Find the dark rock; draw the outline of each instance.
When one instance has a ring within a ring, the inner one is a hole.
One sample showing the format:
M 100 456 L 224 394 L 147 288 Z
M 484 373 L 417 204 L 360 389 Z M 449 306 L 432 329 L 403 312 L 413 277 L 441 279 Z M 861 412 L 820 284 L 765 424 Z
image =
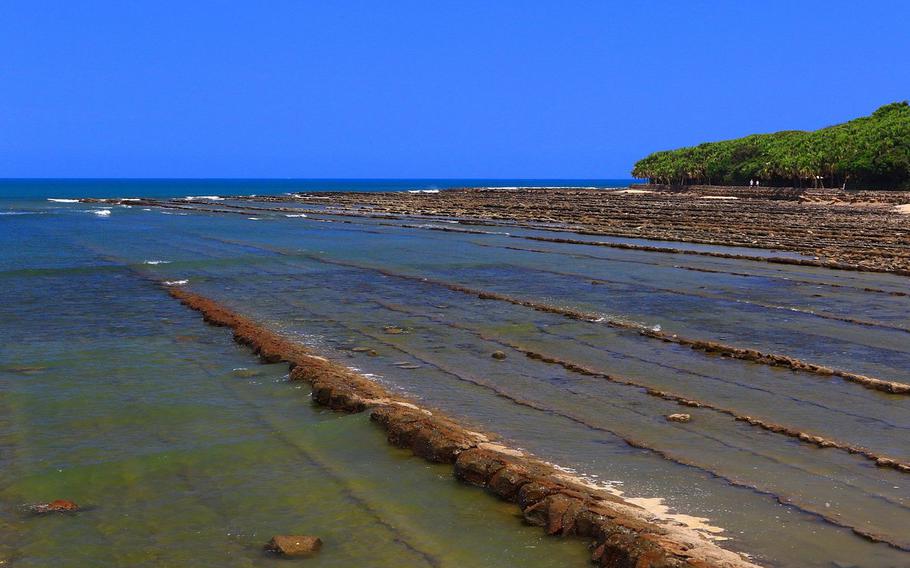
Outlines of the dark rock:
M 530 482 L 531 478 L 526 470 L 520 466 L 510 464 L 498 471 L 489 479 L 488 484 L 489 490 L 501 498 L 510 501 L 516 501 L 518 497 L 518 493 L 522 486 Z
M 495 359 L 500 360 L 506 359 L 507 355 L 502 351 L 494 351 L 491 355 L 491 357 Z
M 579 500 L 559 493 L 555 493 L 522 511 L 525 519 L 530 525 L 544 526 L 547 533 L 552 535 L 557 534 L 566 535 L 574 532 L 576 518 L 582 509 L 583 503 Z
M 297 556 L 311 554 L 316 552 L 322 547 L 322 542 L 319 537 L 303 535 L 278 535 L 273 537 L 265 547 L 268 551 L 287 556 Z
M 371 414 L 371 419 L 379 424 L 387 431 L 388 439 L 393 445 L 411 449 L 414 454 L 430 461 L 441 463 L 454 463 L 461 452 L 473 447 L 476 443 L 475 438 L 464 429 L 451 421 L 403 406 L 391 405 L 374 409 Z
M 504 467 L 503 462 L 496 455 L 491 452 L 477 448 L 473 448 L 460 453 L 455 463 L 454 473 L 457 478 L 468 483 L 482 487 L 485 487 L 494 475 L 497 472 Z
M 521 486 L 517 494 L 519 507 L 524 510 L 532 506 L 546 498 L 546 497 L 559 491 L 560 487 L 555 485 L 535 480 Z

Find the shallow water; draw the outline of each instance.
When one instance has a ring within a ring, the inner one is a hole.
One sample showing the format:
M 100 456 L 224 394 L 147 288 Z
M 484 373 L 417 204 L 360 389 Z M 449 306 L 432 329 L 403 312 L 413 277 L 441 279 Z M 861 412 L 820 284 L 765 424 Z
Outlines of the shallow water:
M 448 233 L 355 218 L 325 222 L 264 211 L 242 215 L 115 207 L 49 202 L 16 203 L 0 221 L 0 279 L 9 301 L 2 306 L 3 355 L 0 490 L 3 555 L 23 565 L 47 565 L 64 550 L 83 564 L 260 564 L 260 544 L 275 532 L 317 532 L 328 544 L 318 563 L 397 565 L 584 565 L 584 546 L 543 537 L 515 519 L 514 510 L 452 480 L 448 472 L 390 449 L 364 417 L 329 414 L 309 406 L 306 390 L 286 382 L 282 366 L 256 366 L 252 357 L 142 277 L 181 282 L 389 385 L 554 462 L 616 487 L 630 497 L 659 498 L 673 511 L 701 517 L 724 529 L 725 545 L 773 566 L 904 566 L 910 559 L 910 476 L 840 450 L 823 449 L 740 422 L 716 410 L 683 407 L 645 392 L 651 387 L 910 461 L 910 397 L 884 394 L 843 380 L 712 356 L 625 330 L 454 291 L 443 284 L 452 283 L 651 326 L 682 335 L 770 351 L 881 378 L 910 382 L 910 298 L 887 293 L 906 290 L 905 278 L 707 257 L 530 241 L 508 227 L 510 235 Z M 19 504 L 61 497 L 95 506 L 77 517 L 33 518 L 21 513 Z M 559 358 L 621 381 L 581 374 L 525 356 L 522 350 Z M 690 424 L 669 424 L 663 417 L 676 411 L 693 414 Z M 388 324 L 406 329 L 403 335 L 383 333 Z M 872 543 L 853 529 L 892 543 Z M 489 357 L 495 349 L 508 354 L 503 362 Z
M 9 301 L 2 307 L 3 366 L 0 370 L 2 462 L 0 468 L 0 561 L 14 566 L 252 566 L 270 562 L 261 545 L 276 533 L 319 534 L 325 542 L 324 552 L 307 563 L 317 566 L 436 566 L 499 565 L 562 566 L 567 561 L 582 565 L 587 554 L 580 543 L 547 538 L 537 529 L 521 525 L 511 507 L 453 480 L 450 467 L 430 465 L 406 452 L 392 449 L 365 415 L 348 416 L 312 407 L 307 389 L 287 381 L 287 365 L 259 365 L 251 353 L 234 345 L 227 331 L 210 327 L 161 291 L 126 269 L 82 270 L 75 255 L 67 260 L 73 269 L 52 275 L 2 276 Z M 77 515 L 35 516 L 26 511 L 25 504 L 68 498 L 88 508 Z M 92 254 L 83 255 L 84 264 L 93 264 Z

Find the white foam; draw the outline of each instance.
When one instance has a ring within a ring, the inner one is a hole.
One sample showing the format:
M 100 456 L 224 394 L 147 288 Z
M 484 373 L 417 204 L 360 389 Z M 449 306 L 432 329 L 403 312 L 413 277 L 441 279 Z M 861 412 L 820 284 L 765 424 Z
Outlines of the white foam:
M 219 196 L 207 195 L 201 196 L 187 196 L 182 199 L 186 200 L 222 200 L 225 199 Z
M 77 203 L 80 201 L 77 199 L 72 199 L 52 198 L 48 198 L 47 201 L 61 203 Z
M 99 209 L 95 210 L 90 211 L 97 216 L 106 217 L 111 215 L 111 211 L 108 209 Z
M 408 190 L 408 193 L 417 194 L 435 194 L 440 192 L 440 190 L 438 189 L 427 189 L 423 190 Z
M 169 286 L 179 286 L 187 284 L 189 281 L 185 279 L 184 280 L 166 281 L 163 282 L 164 285 Z
M 172 261 L 166 260 L 146 260 L 142 263 L 145 264 L 150 265 L 167 264 L 171 262 Z
M 285 217 L 292 218 L 307 218 L 307 215 L 305 214 L 286 214 Z
M 249 217 L 246 219 L 253 220 L 257 220 L 255 221 L 261 220 L 261 218 L 255 217 Z

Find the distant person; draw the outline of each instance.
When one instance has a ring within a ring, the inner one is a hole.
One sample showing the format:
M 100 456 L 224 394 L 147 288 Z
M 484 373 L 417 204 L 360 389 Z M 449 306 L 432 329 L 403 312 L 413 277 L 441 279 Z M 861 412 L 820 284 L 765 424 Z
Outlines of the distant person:
M 750 179 L 749 185 L 750 185 L 751 188 L 754 184 L 754 180 Z

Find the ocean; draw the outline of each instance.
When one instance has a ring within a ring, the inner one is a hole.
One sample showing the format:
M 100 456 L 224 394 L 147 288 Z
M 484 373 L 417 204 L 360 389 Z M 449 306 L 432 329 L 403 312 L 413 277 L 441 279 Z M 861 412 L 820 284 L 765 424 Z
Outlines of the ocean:
M 0 566 L 257 566 L 281 562 L 261 550 L 272 534 L 317 534 L 326 542 L 321 553 L 305 562 L 313 566 L 585 566 L 589 552 L 580 540 L 552 538 L 522 522 L 514 506 L 454 480 L 449 467 L 431 464 L 390 446 L 365 414 L 338 414 L 313 405 L 306 386 L 288 381 L 287 365 L 263 364 L 224 329 L 212 327 L 167 295 L 169 285 L 207 296 L 427 407 L 435 408 L 648 508 L 655 516 L 699 527 L 727 548 L 750 554 L 759 563 L 788 567 L 862 566 L 880 568 L 908 565 L 910 513 L 906 474 L 841 450 L 817 447 L 731 417 L 746 414 L 910 461 L 909 399 L 864 388 L 848 381 L 712 355 L 641 333 L 643 329 L 747 347 L 889 380 L 905 380 L 910 363 L 910 306 L 903 277 L 699 255 L 728 248 L 692 243 L 687 254 L 622 249 L 623 239 L 582 234 L 592 245 L 554 242 L 552 228 L 407 216 L 342 215 L 324 201 L 163 200 L 148 204 L 78 202 L 76 197 L 272 195 L 320 190 L 413 191 L 472 185 L 627 185 L 631 180 L 291 180 L 2 181 L 0 214 Z M 29 505 L 70 498 L 85 508 L 76 515 L 35 515 Z M 684 407 L 654 391 L 672 393 L 703 403 Z M 669 423 L 664 416 L 683 411 L 692 415 L 690 424 Z M 564 316 L 567 309 L 595 315 L 587 320 Z
M 569 187 L 579 186 L 594 187 L 625 187 L 637 180 L 629 179 L 348 179 L 0 179 L 0 198 L 25 200 L 53 197 L 63 198 L 84 197 L 179 197 L 187 195 L 232 195 L 243 194 L 274 195 L 304 191 L 398 191 L 443 189 L 457 187 L 469 187 L 487 186 L 491 187 L 538 186 Z

